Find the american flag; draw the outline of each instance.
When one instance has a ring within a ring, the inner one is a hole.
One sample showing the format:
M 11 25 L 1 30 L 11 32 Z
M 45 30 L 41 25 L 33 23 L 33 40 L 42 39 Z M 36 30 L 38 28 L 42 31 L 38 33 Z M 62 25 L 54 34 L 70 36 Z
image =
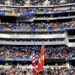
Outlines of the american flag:
M 34 45 L 34 49 L 32 53 L 32 66 L 33 74 L 36 75 L 36 60 L 35 49 L 35 43 Z

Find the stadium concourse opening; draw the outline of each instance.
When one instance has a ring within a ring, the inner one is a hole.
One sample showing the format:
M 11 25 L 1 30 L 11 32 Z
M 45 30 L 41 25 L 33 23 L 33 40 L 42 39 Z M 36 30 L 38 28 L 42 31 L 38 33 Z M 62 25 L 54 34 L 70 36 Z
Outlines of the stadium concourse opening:
M 12 17 L 8 16 L 4 17 L 0 16 L 0 21 L 3 22 L 15 23 L 16 21 L 16 17 Z

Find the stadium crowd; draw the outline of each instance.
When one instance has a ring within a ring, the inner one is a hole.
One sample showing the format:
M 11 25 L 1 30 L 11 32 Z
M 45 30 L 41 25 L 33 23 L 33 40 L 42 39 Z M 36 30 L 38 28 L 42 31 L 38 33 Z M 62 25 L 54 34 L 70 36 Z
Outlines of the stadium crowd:
M 64 4 L 75 3 L 75 0 L 40 0 L 42 1 L 38 0 L 11 0 L 10 3 L 10 5 L 22 6 L 27 5 L 59 5 Z M 0 0 L 0 4 L 4 5 L 8 5 L 8 4 L 7 0 Z
M 35 22 L 27 23 L 10 23 L 4 22 L 2 23 L 1 21 L 0 26 L 0 30 L 27 30 L 34 29 L 32 30 L 39 29 L 50 29 L 48 30 L 57 29 L 70 28 L 74 28 L 75 26 L 75 22 L 74 20 L 72 21 L 62 22 L 46 23 L 40 22 L 42 23 L 33 23 Z M 0 58 L 32 58 L 32 54 L 35 49 L 36 58 L 39 58 L 39 56 L 41 48 L 40 46 L 15 46 L 5 45 L 1 46 L 0 44 Z M 58 46 L 45 46 L 45 59 L 49 59 L 47 58 L 54 59 L 64 59 L 68 57 L 75 57 L 75 47 L 60 46 L 60 45 Z M 65 12 L 66 9 L 66 11 L 69 10 L 74 10 L 75 8 L 74 6 L 70 6 L 68 7 L 67 7 L 63 8 L 65 7 L 53 8 L 14 8 L 6 7 L 8 8 L 2 7 L 0 8 L 0 12 L 13 13 L 21 13 L 25 14 L 23 13 L 34 12 L 52 12 L 50 13 L 55 12 Z M 44 5 L 48 6 L 53 5 L 59 5 L 66 4 L 75 3 L 75 0 L 12 0 L 12 3 L 11 1 L 10 5 L 15 6 L 19 6 L 32 5 L 30 6 L 35 5 L 33 6 L 37 5 L 36 6 L 40 5 Z M 25 68 L 19 67 L 21 65 L 11 65 L 13 66 L 9 68 L 5 68 L 4 65 L 1 67 L 0 68 L 0 75 L 33 75 L 33 73 L 31 69 L 28 69 L 26 66 Z M 44 68 L 43 75 L 75 75 L 75 69 L 74 67 L 70 67 L 69 70 L 67 67 L 63 67 L 59 68 L 60 67 L 54 67 L 53 69 L 49 67 L 50 68 Z M 6 0 L 0 0 L 0 5 L 9 5 L 4 1 Z M 24 42 L 27 40 L 18 40 L 20 41 L 24 41 Z M 53 39 L 57 41 L 58 40 L 60 39 Z M 0 41 L 2 40 L 1 38 Z M 52 39 L 51 41 L 53 41 Z M 7 66 L 9 66 L 8 64 Z M 10 39 L 9 40 L 10 42 Z
M 27 68 L 26 66 L 23 68 L 16 65 L 9 68 L 7 68 L 1 67 L 0 70 L 0 74 L 3 75 L 33 75 L 33 72 L 31 68 Z M 52 67 L 44 68 L 44 69 L 42 73 L 42 75 L 75 75 L 75 68 L 71 66 L 69 69 L 65 66 L 66 67 L 58 67 L 50 68 Z
M 3 68 L 5 67 L 0 68 L 0 74 L 3 75 L 32 75 L 32 70 L 30 69 L 24 68 L 17 66 L 15 66 L 11 65 L 13 66 L 8 68 L 8 67 Z M 8 64 L 8 66 L 9 66 L 9 65 Z
M 0 46 L 0 58 L 32 58 L 32 55 L 33 51 L 34 49 L 35 50 L 36 58 L 38 58 L 40 53 L 41 47 L 37 46 L 36 45 L 35 49 L 34 48 L 33 46 Z M 48 59 L 48 58 L 55 59 L 63 58 L 64 59 L 68 57 L 74 57 L 75 55 L 75 48 L 71 47 L 73 48 L 65 46 L 64 46 L 49 46 L 45 47 L 45 58 Z
M 58 67 L 54 67 L 53 69 L 48 68 L 47 70 L 47 74 L 52 75 L 75 75 L 75 68 L 74 67 L 70 67 L 69 69 L 66 67 L 60 67 L 62 68 Z
M 38 23 L 33 22 L 27 23 L 8 23 L 6 22 L 0 23 L 0 30 L 4 29 L 9 30 L 29 30 L 27 29 L 31 30 L 30 29 L 36 30 L 34 29 L 50 29 L 48 30 L 52 29 L 50 30 L 54 29 L 58 29 L 69 28 L 74 28 L 75 26 L 75 21 L 73 20 L 74 21 L 65 22 L 61 22 L 47 23 L 42 23 L 44 22 Z
M 64 9 L 64 7 L 60 7 L 56 8 L 57 7 L 48 8 L 50 7 L 44 8 L 46 7 L 42 8 L 40 7 L 36 8 L 36 7 L 31 8 L 33 7 L 25 8 L 19 8 L 21 7 L 18 8 L 14 7 L 16 8 L 12 7 L 0 7 L 0 12 L 13 13 L 19 13 L 23 14 L 31 12 L 33 13 L 34 12 L 39 13 L 43 12 L 42 13 L 46 12 L 53 13 L 58 13 L 65 12 L 73 10 L 75 10 L 75 7 L 73 6 L 68 6 L 70 7 L 66 6 Z

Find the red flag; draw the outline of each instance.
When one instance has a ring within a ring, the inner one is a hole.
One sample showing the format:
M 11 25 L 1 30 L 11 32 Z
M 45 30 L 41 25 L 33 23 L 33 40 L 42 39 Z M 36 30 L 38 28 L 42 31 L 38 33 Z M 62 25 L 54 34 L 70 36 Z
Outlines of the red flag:
M 38 64 L 38 73 L 42 71 L 43 70 L 44 60 L 44 43 L 42 43 L 41 51 Z
M 44 43 L 42 43 L 41 54 L 41 61 L 44 66 Z

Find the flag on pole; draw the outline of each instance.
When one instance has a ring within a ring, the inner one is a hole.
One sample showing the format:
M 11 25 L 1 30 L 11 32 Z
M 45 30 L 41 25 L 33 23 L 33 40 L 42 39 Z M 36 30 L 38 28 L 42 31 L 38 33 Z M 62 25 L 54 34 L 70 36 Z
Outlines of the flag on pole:
M 44 66 L 44 53 L 45 55 L 44 50 L 44 43 L 42 43 L 41 52 L 41 61 Z
M 44 59 L 44 43 L 42 43 L 42 45 L 40 55 L 38 65 L 38 73 L 42 71 L 43 71 Z
M 32 66 L 33 74 L 36 75 L 36 60 L 35 49 L 35 43 L 34 45 L 34 49 L 32 53 Z

